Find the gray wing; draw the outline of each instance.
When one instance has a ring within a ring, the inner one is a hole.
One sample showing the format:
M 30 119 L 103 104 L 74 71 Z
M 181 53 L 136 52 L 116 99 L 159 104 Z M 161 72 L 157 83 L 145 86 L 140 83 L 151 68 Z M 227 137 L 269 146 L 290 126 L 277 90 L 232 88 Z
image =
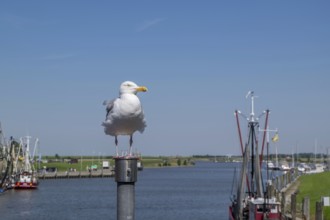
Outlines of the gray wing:
M 109 114 L 113 108 L 114 107 L 114 103 L 115 99 L 114 99 L 112 100 L 108 101 L 110 100 L 105 100 L 103 103 L 103 105 L 106 105 L 106 110 L 107 114 L 106 115 L 106 120 Z

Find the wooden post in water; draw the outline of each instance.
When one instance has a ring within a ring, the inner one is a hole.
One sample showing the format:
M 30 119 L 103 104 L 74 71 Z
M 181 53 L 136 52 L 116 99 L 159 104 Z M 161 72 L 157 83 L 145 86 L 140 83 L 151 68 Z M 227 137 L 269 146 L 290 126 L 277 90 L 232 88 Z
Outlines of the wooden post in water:
M 115 180 L 117 183 L 117 220 L 135 220 L 135 183 L 137 180 L 137 163 L 138 157 L 129 157 L 125 158 L 117 157 L 115 159 Z
M 310 201 L 309 197 L 304 197 L 303 202 L 302 210 L 303 218 L 305 220 L 310 220 Z
M 292 181 L 291 169 L 290 171 L 289 169 L 288 173 L 289 179 L 289 183 L 293 182 Z
M 284 184 L 284 177 L 286 176 L 282 175 L 280 176 L 280 180 L 281 184 L 280 182 L 281 189 L 283 189 L 285 185 Z
M 274 187 L 273 185 L 267 185 L 267 194 L 268 198 L 271 198 L 275 196 L 275 192 Z
M 275 191 L 276 201 L 280 201 L 280 191 L 276 189 Z
M 275 187 L 277 191 L 279 189 L 278 184 L 278 177 L 276 177 L 275 180 Z
M 323 220 L 323 202 L 316 202 L 316 207 L 315 220 Z
M 285 213 L 285 192 L 281 192 L 281 212 L 283 216 Z

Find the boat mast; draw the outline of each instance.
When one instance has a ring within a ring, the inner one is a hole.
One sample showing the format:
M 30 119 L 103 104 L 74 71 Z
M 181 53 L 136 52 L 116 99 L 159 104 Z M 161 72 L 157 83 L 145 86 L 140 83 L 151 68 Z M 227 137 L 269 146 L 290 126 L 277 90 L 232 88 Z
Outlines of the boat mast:
M 260 160 L 258 148 L 258 140 L 256 132 L 256 128 L 260 127 L 259 126 L 259 118 L 261 117 L 255 117 L 254 106 L 254 98 L 256 98 L 253 91 L 249 91 L 246 96 L 246 98 L 250 97 L 251 99 L 251 112 L 249 116 L 244 118 L 248 121 L 248 130 L 249 128 L 248 136 L 247 147 L 249 147 L 251 151 L 251 162 L 250 183 L 251 191 L 249 188 L 249 196 L 263 197 L 263 187 L 261 173 L 260 164 Z M 235 111 L 238 113 L 244 116 L 240 111 Z M 264 110 L 263 115 L 265 112 Z
M 268 128 L 268 119 L 270 111 L 268 108 L 264 113 L 266 113 L 266 117 L 265 122 L 264 131 L 262 143 L 261 155 L 260 162 L 260 167 L 262 162 L 263 157 L 264 145 L 266 137 L 266 131 Z M 260 119 L 260 116 L 259 117 Z M 268 158 L 267 159 L 268 161 Z
M 249 91 L 247 95 L 246 94 L 246 98 L 251 97 L 251 111 L 249 121 L 248 119 L 249 133 L 248 144 L 251 148 L 251 165 L 252 163 L 251 170 L 251 184 L 252 196 L 261 197 L 263 197 L 263 188 L 261 175 L 260 168 L 260 161 L 258 147 L 258 142 L 256 132 L 256 128 L 260 126 L 258 120 L 260 119 L 255 117 L 254 108 L 254 100 L 255 96 L 253 91 Z M 256 195 L 253 194 L 256 193 Z M 254 186 L 255 183 L 255 188 Z
M 266 134 L 266 144 L 267 150 L 266 148 L 267 154 L 267 158 L 266 156 L 267 163 L 267 167 L 268 165 L 269 159 L 269 149 L 270 137 L 269 132 L 274 132 L 278 133 L 278 129 L 269 129 L 269 127 L 267 124 L 267 129 L 259 129 L 259 131 L 267 133 Z M 269 179 L 268 172 L 268 166 L 267 168 L 267 180 Z M 267 110 L 268 112 L 270 111 L 268 110 Z M 277 151 L 276 154 L 277 155 Z M 275 157 L 277 158 L 277 156 Z
M 24 147 L 25 147 L 24 156 L 24 171 L 31 172 L 30 157 L 30 142 L 31 136 L 25 136 L 25 137 L 21 139 L 21 141 Z
M 243 113 L 239 112 L 241 111 L 235 110 L 235 114 L 237 125 L 239 137 L 239 141 L 240 141 L 242 157 L 244 158 L 244 154 L 246 146 L 244 149 L 243 144 L 243 142 L 241 132 L 239 120 L 238 115 Z M 249 177 L 247 173 L 245 171 L 245 177 L 248 190 L 249 194 L 250 194 L 251 191 L 250 186 Z M 241 185 L 245 185 L 245 183 L 241 183 Z M 245 118 L 247 119 L 246 116 Z
M 314 150 L 314 165 L 316 164 L 316 160 L 317 148 L 317 143 L 318 145 L 317 140 L 318 139 L 315 139 Z

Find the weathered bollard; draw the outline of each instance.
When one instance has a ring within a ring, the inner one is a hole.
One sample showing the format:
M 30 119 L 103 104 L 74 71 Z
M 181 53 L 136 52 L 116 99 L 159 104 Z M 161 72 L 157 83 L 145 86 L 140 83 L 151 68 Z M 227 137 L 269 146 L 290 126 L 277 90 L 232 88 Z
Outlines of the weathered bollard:
M 285 192 L 281 192 L 281 211 L 283 215 L 285 212 L 285 205 L 286 203 Z
M 318 202 L 317 200 L 316 205 L 315 220 L 323 220 L 323 203 L 319 201 Z
M 292 220 L 296 220 L 296 193 L 292 193 L 294 194 L 291 194 L 291 212 Z
M 303 208 L 302 212 L 303 214 L 303 218 L 306 220 L 310 220 L 310 201 L 309 197 L 304 197 L 303 201 L 303 205 L 302 209 Z
M 137 162 L 138 158 L 134 157 L 120 158 L 122 157 L 115 157 L 115 180 L 117 183 L 117 220 L 134 220 L 135 216 L 135 183 L 137 180 Z

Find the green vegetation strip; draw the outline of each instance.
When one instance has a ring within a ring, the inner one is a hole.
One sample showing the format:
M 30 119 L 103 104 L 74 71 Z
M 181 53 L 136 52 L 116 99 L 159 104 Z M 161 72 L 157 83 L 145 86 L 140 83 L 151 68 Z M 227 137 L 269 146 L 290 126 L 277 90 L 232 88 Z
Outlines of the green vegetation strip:
M 330 172 L 323 172 L 323 173 L 304 175 L 299 178 L 300 184 L 299 188 L 299 192 L 297 196 L 297 201 L 302 203 L 303 198 L 305 197 L 309 197 L 310 199 L 310 207 L 311 219 L 315 219 L 315 213 L 316 203 L 317 201 L 321 201 L 321 197 L 329 197 L 330 195 Z M 323 209 L 324 219 L 330 219 L 330 207 L 324 207 Z
M 57 168 L 57 172 L 63 172 L 68 171 L 71 169 L 75 169 L 77 172 L 82 171 L 87 171 L 92 165 L 94 166 L 96 165 L 98 169 L 102 169 L 102 161 L 108 161 L 110 166 L 113 166 L 115 162 L 111 157 L 102 158 L 98 159 L 99 158 L 84 157 L 80 158 L 76 157 L 77 158 L 71 157 L 62 157 L 60 158 L 48 158 L 48 162 L 35 163 L 34 166 L 36 169 L 51 168 Z M 194 165 L 194 160 L 190 157 L 145 157 L 141 159 L 144 168 L 167 167 L 189 166 Z M 70 159 L 74 159 L 72 158 L 76 159 L 76 163 L 69 163 Z

